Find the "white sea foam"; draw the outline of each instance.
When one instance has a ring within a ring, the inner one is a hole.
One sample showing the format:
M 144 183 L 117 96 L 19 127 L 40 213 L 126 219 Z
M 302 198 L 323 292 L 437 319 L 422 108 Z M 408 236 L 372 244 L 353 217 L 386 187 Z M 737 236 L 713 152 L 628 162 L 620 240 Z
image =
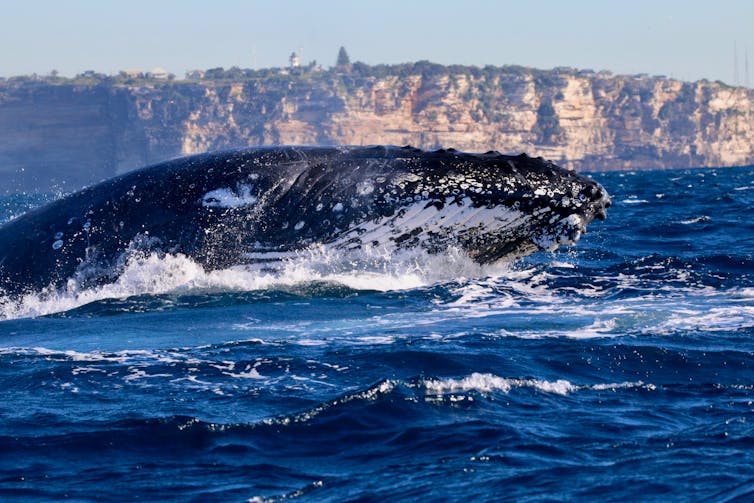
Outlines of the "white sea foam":
M 257 369 L 247 366 L 247 368 L 240 372 L 235 373 L 233 372 L 222 372 L 227 376 L 240 379 L 249 379 L 262 380 L 267 378 L 259 373 Z
M 78 362 L 89 365 L 78 369 L 91 369 L 88 371 L 95 371 L 93 365 L 111 364 L 132 365 L 146 362 L 150 364 L 171 364 L 175 363 L 198 364 L 202 361 L 186 354 L 171 350 L 123 350 L 111 352 L 99 351 L 84 352 L 72 350 L 58 350 L 39 346 L 39 347 L 26 348 L 4 347 L 0 348 L 0 354 L 22 354 L 38 356 L 51 361 L 57 361 Z
M 68 287 L 60 290 L 25 295 L 19 302 L 0 301 L 0 320 L 40 316 L 69 310 L 104 299 L 120 299 L 138 295 L 182 294 L 221 291 L 251 291 L 283 288 L 315 282 L 336 283 L 353 289 L 382 291 L 411 289 L 452 280 L 489 276 L 508 269 L 506 264 L 482 266 L 474 262 L 459 249 L 451 248 L 444 253 L 432 255 L 417 249 L 391 253 L 381 248 L 366 247 L 361 250 L 347 251 L 318 246 L 294 254 L 276 263 L 274 269 L 268 264 L 262 266 L 236 266 L 222 270 L 208 271 L 186 256 L 179 254 L 135 256 L 130 259 L 115 282 L 83 290 L 74 282 L 69 282 Z
M 736 297 L 743 299 L 749 299 L 754 298 L 754 288 L 741 288 L 743 289 L 738 290 L 733 293 L 733 296 Z
M 744 305 L 715 307 L 703 310 L 695 309 L 678 309 L 659 325 L 651 328 L 651 332 L 660 334 L 681 331 L 717 332 L 728 331 L 738 331 L 754 328 L 754 306 Z
M 545 392 L 565 395 L 577 389 L 574 385 L 565 380 L 550 381 L 531 379 L 516 379 L 504 378 L 485 373 L 475 373 L 460 379 L 424 380 L 423 384 L 428 394 L 437 394 L 474 391 L 485 393 L 496 391 L 507 393 L 514 388 L 530 387 Z
M 498 392 L 507 393 L 519 388 L 531 388 L 541 392 L 559 395 L 566 395 L 574 392 L 586 390 L 600 391 L 636 388 L 654 389 L 653 385 L 640 382 L 609 383 L 586 385 L 575 385 L 567 380 L 559 379 L 554 381 L 535 379 L 506 378 L 487 373 L 474 373 L 466 377 L 458 379 L 426 379 L 422 383 L 428 395 L 438 395 L 452 393 L 462 393 L 473 391 L 484 393 Z
M 685 225 L 689 225 L 704 222 L 708 222 L 712 219 L 708 216 L 704 215 L 698 217 L 690 219 L 680 221 L 679 223 Z

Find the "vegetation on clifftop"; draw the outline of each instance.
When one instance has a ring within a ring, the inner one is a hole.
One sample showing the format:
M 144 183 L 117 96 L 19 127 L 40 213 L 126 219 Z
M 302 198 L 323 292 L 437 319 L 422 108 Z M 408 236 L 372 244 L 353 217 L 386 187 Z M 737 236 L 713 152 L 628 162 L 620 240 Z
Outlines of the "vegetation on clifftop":
M 229 68 L 218 67 L 200 71 L 187 72 L 187 76 L 180 78 L 170 74 L 158 78 L 147 72 L 133 76 L 124 71 L 113 76 L 88 70 L 73 77 L 62 77 L 54 70 L 48 75 L 34 74 L 0 78 L 0 87 L 37 84 L 89 86 L 102 85 L 123 86 L 156 86 L 175 83 L 194 82 L 213 84 L 244 83 L 250 81 L 268 80 L 275 81 L 328 81 L 337 76 L 347 75 L 353 79 L 379 79 L 391 76 L 402 78 L 421 75 L 427 77 L 447 76 L 451 77 L 462 75 L 490 81 L 501 75 L 512 76 L 530 76 L 543 85 L 549 84 L 561 76 L 578 76 L 594 78 L 611 78 L 639 80 L 666 80 L 665 76 L 631 75 L 614 75 L 608 71 L 581 70 L 569 67 L 559 67 L 547 70 L 515 65 L 496 66 L 488 65 L 482 67 L 470 65 L 444 65 L 424 60 L 410 63 L 370 65 L 360 62 L 339 64 L 330 68 L 323 68 L 314 61 L 305 66 L 251 69 L 234 66 Z M 338 62 L 348 60 L 348 54 L 338 56 Z M 720 81 L 721 86 L 730 87 Z

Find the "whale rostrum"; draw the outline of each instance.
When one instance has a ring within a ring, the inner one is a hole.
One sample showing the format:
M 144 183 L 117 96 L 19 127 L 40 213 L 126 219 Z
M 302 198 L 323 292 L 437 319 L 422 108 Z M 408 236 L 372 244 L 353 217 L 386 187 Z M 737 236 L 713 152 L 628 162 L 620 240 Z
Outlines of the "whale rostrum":
M 22 215 L 0 227 L 0 289 L 9 297 L 46 289 L 111 281 L 133 253 L 183 253 L 208 269 L 217 269 L 250 262 L 278 260 L 315 244 L 347 250 L 381 246 L 390 251 L 419 247 L 433 254 L 457 245 L 475 261 L 485 263 L 506 260 L 577 241 L 593 218 L 603 219 L 611 201 L 603 187 L 591 179 L 528 155 L 508 156 L 494 151 L 478 154 L 448 150 L 425 151 L 410 147 L 282 147 L 249 148 L 190 156 L 151 166 L 99 183 Z

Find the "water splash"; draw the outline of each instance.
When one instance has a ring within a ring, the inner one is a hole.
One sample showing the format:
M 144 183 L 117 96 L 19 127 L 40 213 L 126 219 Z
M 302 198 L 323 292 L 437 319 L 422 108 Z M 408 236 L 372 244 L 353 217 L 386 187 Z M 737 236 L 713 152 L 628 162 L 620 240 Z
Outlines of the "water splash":
M 90 303 L 108 299 L 121 299 L 139 295 L 186 294 L 272 290 L 317 282 L 332 283 L 358 290 L 387 291 L 413 289 L 437 283 L 498 275 L 510 270 L 510 265 L 504 264 L 482 266 L 474 262 L 460 249 L 452 248 L 441 254 L 431 254 L 419 249 L 391 253 L 382 248 L 366 248 L 362 250 L 345 251 L 319 245 L 293 254 L 286 259 L 270 263 L 241 265 L 214 271 L 207 270 L 187 256 L 180 254 L 131 254 L 124 264 L 122 271 L 114 282 L 87 288 L 74 278 L 69 280 L 66 288 L 27 294 L 18 301 L 0 298 L 0 319 L 12 319 L 41 316 L 67 311 Z

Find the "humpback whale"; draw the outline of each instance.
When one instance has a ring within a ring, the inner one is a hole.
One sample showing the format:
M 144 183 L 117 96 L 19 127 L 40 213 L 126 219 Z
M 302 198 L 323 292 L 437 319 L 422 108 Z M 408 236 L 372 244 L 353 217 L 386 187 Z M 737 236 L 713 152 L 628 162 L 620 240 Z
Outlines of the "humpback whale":
M 603 219 L 611 200 L 602 186 L 592 179 L 561 168 L 541 158 L 503 155 L 494 151 L 481 154 L 459 152 L 453 149 L 426 151 L 410 147 L 254 147 L 250 148 L 194 155 L 143 168 L 94 185 L 24 214 L 0 227 L 0 296 L 11 298 L 28 293 L 112 282 L 133 253 L 183 253 L 210 270 L 281 258 L 316 244 L 347 250 L 373 246 L 396 250 L 420 247 L 431 253 L 457 245 L 478 263 L 501 261 L 575 242 L 594 218 Z

